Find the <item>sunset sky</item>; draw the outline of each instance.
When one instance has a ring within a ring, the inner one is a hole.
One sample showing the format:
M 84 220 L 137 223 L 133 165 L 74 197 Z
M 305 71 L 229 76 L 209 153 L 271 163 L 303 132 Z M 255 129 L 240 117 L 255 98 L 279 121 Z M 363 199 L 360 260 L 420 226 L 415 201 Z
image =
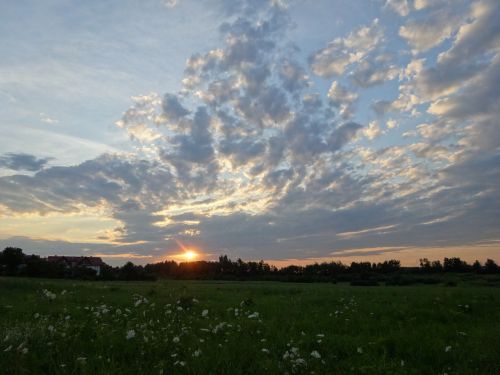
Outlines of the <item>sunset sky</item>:
M 338 259 L 342 261 L 400 259 L 406 264 L 416 264 L 421 257 L 459 256 L 466 260 L 500 258 L 500 0 L 122 0 L 118 1 L 22 0 L 0 1 L 0 247 L 19 246 L 28 254 L 99 255 L 110 264 L 153 262 L 176 256 L 184 247 L 197 251 L 202 259 L 214 259 L 220 254 L 247 260 L 262 259 L 281 264 Z

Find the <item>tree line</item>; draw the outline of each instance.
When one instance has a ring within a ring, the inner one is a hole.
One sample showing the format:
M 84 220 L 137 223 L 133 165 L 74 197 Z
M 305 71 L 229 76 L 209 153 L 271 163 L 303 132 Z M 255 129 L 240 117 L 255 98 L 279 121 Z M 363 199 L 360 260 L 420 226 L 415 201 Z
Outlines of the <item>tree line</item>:
M 443 262 L 437 260 L 431 261 L 426 258 L 420 259 L 420 267 L 402 267 L 399 260 L 389 260 L 377 263 L 365 262 L 353 262 L 349 265 L 338 262 L 330 262 L 316 263 L 303 266 L 291 265 L 279 268 L 262 261 L 244 261 L 240 259 L 233 261 L 225 254 L 215 261 L 197 261 L 177 263 L 171 260 L 141 266 L 129 262 L 121 267 L 114 267 L 103 264 L 98 275 L 95 270 L 84 267 L 68 267 L 63 264 L 51 262 L 37 255 L 25 255 L 21 248 L 7 247 L 0 254 L 0 276 L 15 276 L 104 280 L 145 280 L 168 279 L 203 279 L 226 280 L 269 280 L 299 282 L 350 282 L 354 285 L 374 285 L 380 282 L 396 285 L 402 285 L 414 283 L 437 283 L 443 281 L 432 276 L 443 274 L 500 274 L 500 267 L 490 258 L 483 264 L 476 260 L 472 265 L 456 257 L 444 258 Z

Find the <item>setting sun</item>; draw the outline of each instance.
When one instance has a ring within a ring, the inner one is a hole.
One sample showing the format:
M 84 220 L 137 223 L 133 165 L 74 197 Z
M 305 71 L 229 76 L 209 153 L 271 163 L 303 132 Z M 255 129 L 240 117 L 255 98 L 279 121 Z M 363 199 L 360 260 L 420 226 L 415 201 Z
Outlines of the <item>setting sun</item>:
M 187 250 L 181 255 L 188 261 L 193 261 L 198 255 L 197 253 L 191 250 Z

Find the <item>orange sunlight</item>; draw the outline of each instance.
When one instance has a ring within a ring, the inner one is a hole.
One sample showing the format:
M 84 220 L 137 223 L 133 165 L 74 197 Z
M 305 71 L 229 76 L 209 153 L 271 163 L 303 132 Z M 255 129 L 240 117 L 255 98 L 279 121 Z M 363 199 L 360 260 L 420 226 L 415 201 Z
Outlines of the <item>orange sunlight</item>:
M 182 256 L 186 261 L 192 261 L 196 259 L 198 255 L 195 251 L 186 249 Z

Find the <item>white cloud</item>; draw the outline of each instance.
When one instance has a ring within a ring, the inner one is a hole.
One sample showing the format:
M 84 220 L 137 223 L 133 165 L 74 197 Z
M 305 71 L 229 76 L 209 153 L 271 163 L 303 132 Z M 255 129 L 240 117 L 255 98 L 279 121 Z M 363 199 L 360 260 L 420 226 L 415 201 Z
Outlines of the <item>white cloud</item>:
M 385 6 L 390 8 L 392 10 L 400 15 L 400 16 L 405 17 L 410 13 L 410 7 L 408 3 L 408 0 L 386 0 L 386 2 Z
M 329 77 L 342 74 L 350 64 L 361 61 L 364 57 L 382 43 L 384 36 L 379 24 L 379 20 L 375 19 L 371 25 L 362 27 L 352 32 L 346 38 L 337 38 L 332 41 L 324 48 L 313 54 L 310 58 L 310 64 L 313 71 L 316 75 L 324 77 Z
M 348 89 L 340 84 L 336 81 L 333 81 L 327 95 L 331 103 L 339 109 L 339 114 L 344 118 L 350 118 L 353 114 L 353 104 L 358 100 L 358 94 L 348 91 Z
M 363 135 L 369 139 L 372 140 L 382 135 L 383 133 L 382 129 L 380 127 L 378 122 L 377 121 L 373 121 L 368 124 L 368 126 L 363 129 Z
M 48 116 L 48 115 L 42 112 L 39 116 L 40 116 L 40 121 L 44 123 L 50 124 L 52 124 L 50 125 L 59 123 L 59 120 L 56 119 Z
M 390 119 L 386 121 L 386 125 L 388 129 L 393 129 L 398 127 L 398 123 L 397 121 L 393 119 Z
M 451 37 L 458 28 L 463 20 L 463 15 L 454 13 L 452 8 L 443 8 L 418 19 L 413 19 L 409 21 L 399 29 L 399 35 L 407 41 L 412 48 L 414 53 L 420 53 L 439 45 Z
M 179 0 L 163 0 L 164 5 L 170 8 L 173 8 L 177 6 L 179 2 Z

